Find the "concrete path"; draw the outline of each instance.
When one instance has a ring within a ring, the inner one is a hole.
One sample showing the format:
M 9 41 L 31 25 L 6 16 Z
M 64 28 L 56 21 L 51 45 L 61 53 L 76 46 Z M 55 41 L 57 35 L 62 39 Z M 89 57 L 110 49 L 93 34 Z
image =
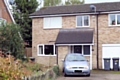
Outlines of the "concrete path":
M 80 76 L 70 76 L 66 77 L 62 76 L 60 76 L 55 80 L 120 80 L 120 74 L 91 74 L 91 76 L 90 77 Z

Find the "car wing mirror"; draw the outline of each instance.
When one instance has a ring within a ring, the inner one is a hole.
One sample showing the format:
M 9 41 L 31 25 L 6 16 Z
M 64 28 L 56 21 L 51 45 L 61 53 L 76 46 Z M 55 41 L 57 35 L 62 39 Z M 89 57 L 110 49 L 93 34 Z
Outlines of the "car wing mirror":
M 86 61 L 89 62 L 89 60 Z
M 64 59 L 61 59 L 62 62 L 64 62 Z

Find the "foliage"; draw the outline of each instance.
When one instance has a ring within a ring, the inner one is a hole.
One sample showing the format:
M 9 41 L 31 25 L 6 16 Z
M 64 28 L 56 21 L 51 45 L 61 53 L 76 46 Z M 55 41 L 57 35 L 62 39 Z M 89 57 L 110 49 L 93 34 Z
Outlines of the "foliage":
M 27 69 L 31 70 L 32 72 L 36 72 L 40 70 L 40 64 L 34 63 L 36 64 L 32 63 L 34 64 L 28 63 L 23 64 L 25 65 Z
M 13 6 L 13 16 L 17 24 L 19 24 L 22 29 L 22 36 L 25 42 L 27 42 L 29 46 L 32 46 L 32 20 L 33 19 L 29 18 L 29 14 L 30 14 L 36 11 L 37 6 L 38 8 L 38 4 L 37 0 L 15 0 Z
M 60 0 L 44 0 L 44 7 L 49 6 L 58 6 L 62 4 L 62 1 Z
M 84 0 L 80 1 L 81 0 L 67 0 L 66 2 L 65 0 L 65 5 L 69 5 L 76 4 L 84 4 Z
M 60 66 L 56 65 L 54 67 L 53 65 L 53 70 L 58 77 L 60 75 L 59 71 L 59 67 Z
M 0 80 L 22 80 L 23 75 L 25 75 L 25 74 L 21 67 L 21 64 L 19 64 L 19 60 L 18 59 L 15 63 L 13 56 L 12 58 L 9 54 L 9 57 L 5 58 L 0 57 L 0 67 L 1 65 L 0 70 Z
M 10 54 L 18 58 L 20 57 L 17 55 L 22 55 L 23 51 L 24 53 L 24 48 L 23 41 L 20 36 L 19 34 L 20 32 L 20 27 L 17 25 L 12 23 L 10 24 L 5 24 L 2 23 L 1 27 L 0 25 L 0 48 L 6 53 L 9 51 L 12 53 Z

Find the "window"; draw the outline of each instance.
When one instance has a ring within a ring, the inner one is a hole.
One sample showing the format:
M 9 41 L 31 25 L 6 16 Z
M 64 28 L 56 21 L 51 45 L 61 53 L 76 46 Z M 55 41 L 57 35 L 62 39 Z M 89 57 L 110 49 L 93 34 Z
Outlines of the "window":
M 53 50 L 54 46 L 52 45 L 44 45 L 44 52 L 45 50 L 44 54 L 47 55 L 54 55 L 54 48 Z
M 3 22 L 5 25 L 6 21 L 6 20 L 2 18 L 0 18 L 0 26 Z
M 44 18 L 44 26 L 45 30 L 47 28 L 62 28 L 62 17 L 47 17 L 49 18 Z
M 72 53 L 79 53 L 85 55 L 90 55 L 90 45 L 74 45 L 76 46 L 71 46 L 70 51 Z
M 109 14 L 109 25 L 111 26 L 115 26 L 120 25 L 120 14 Z
M 87 15 L 85 16 L 77 16 L 77 22 L 76 20 L 77 24 L 77 27 L 88 27 L 89 25 L 89 16 Z
M 40 44 L 42 45 L 38 45 L 38 56 L 47 55 L 55 55 L 55 46 L 53 45 L 44 45 Z
M 85 55 L 90 55 L 90 45 L 85 45 L 83 46 L 84 54 Z

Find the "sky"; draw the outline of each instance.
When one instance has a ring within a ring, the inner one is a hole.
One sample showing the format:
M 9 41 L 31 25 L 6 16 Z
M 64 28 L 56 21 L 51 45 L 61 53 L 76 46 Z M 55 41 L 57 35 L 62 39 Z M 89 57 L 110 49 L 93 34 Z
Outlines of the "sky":
M 85 0 L 86 5 L 88 3 L 96 3 L 109 2 L 116 2 L 120 1 L 120 0 Z
M 95 3 L 99 3 L 108 2 L 116 2 L 120 1 L 120 0 L 85 0 L 85 4 Z M 38 7 L 39 8 L 43 6 L 43 5 L 43 4 Z M 66 0 L 62 0 L 64 4 L 65 1 Z M 37 0 L 39 2 L 42 0 Z M 42 1 L 43 3 L 43 0 Z
M 110 2 L 116 2 L 120 1 L 120 0 L 85 0 L 85 4 L 93 3 L 97 3 Z M 39 8 L 43 6 L 43 5 L 43 4 L 38 7 Z M 65 1 L 66 0 L 62 0 L 64 4 Z M 37 0 L 39 2 L 42 0 Z M 11 0 L 9 1 L 13 1 L 15 0 Z M 6 0 L 8 1 L 10 0 Z M 43 0 L 42 1 L 43 3 Z

